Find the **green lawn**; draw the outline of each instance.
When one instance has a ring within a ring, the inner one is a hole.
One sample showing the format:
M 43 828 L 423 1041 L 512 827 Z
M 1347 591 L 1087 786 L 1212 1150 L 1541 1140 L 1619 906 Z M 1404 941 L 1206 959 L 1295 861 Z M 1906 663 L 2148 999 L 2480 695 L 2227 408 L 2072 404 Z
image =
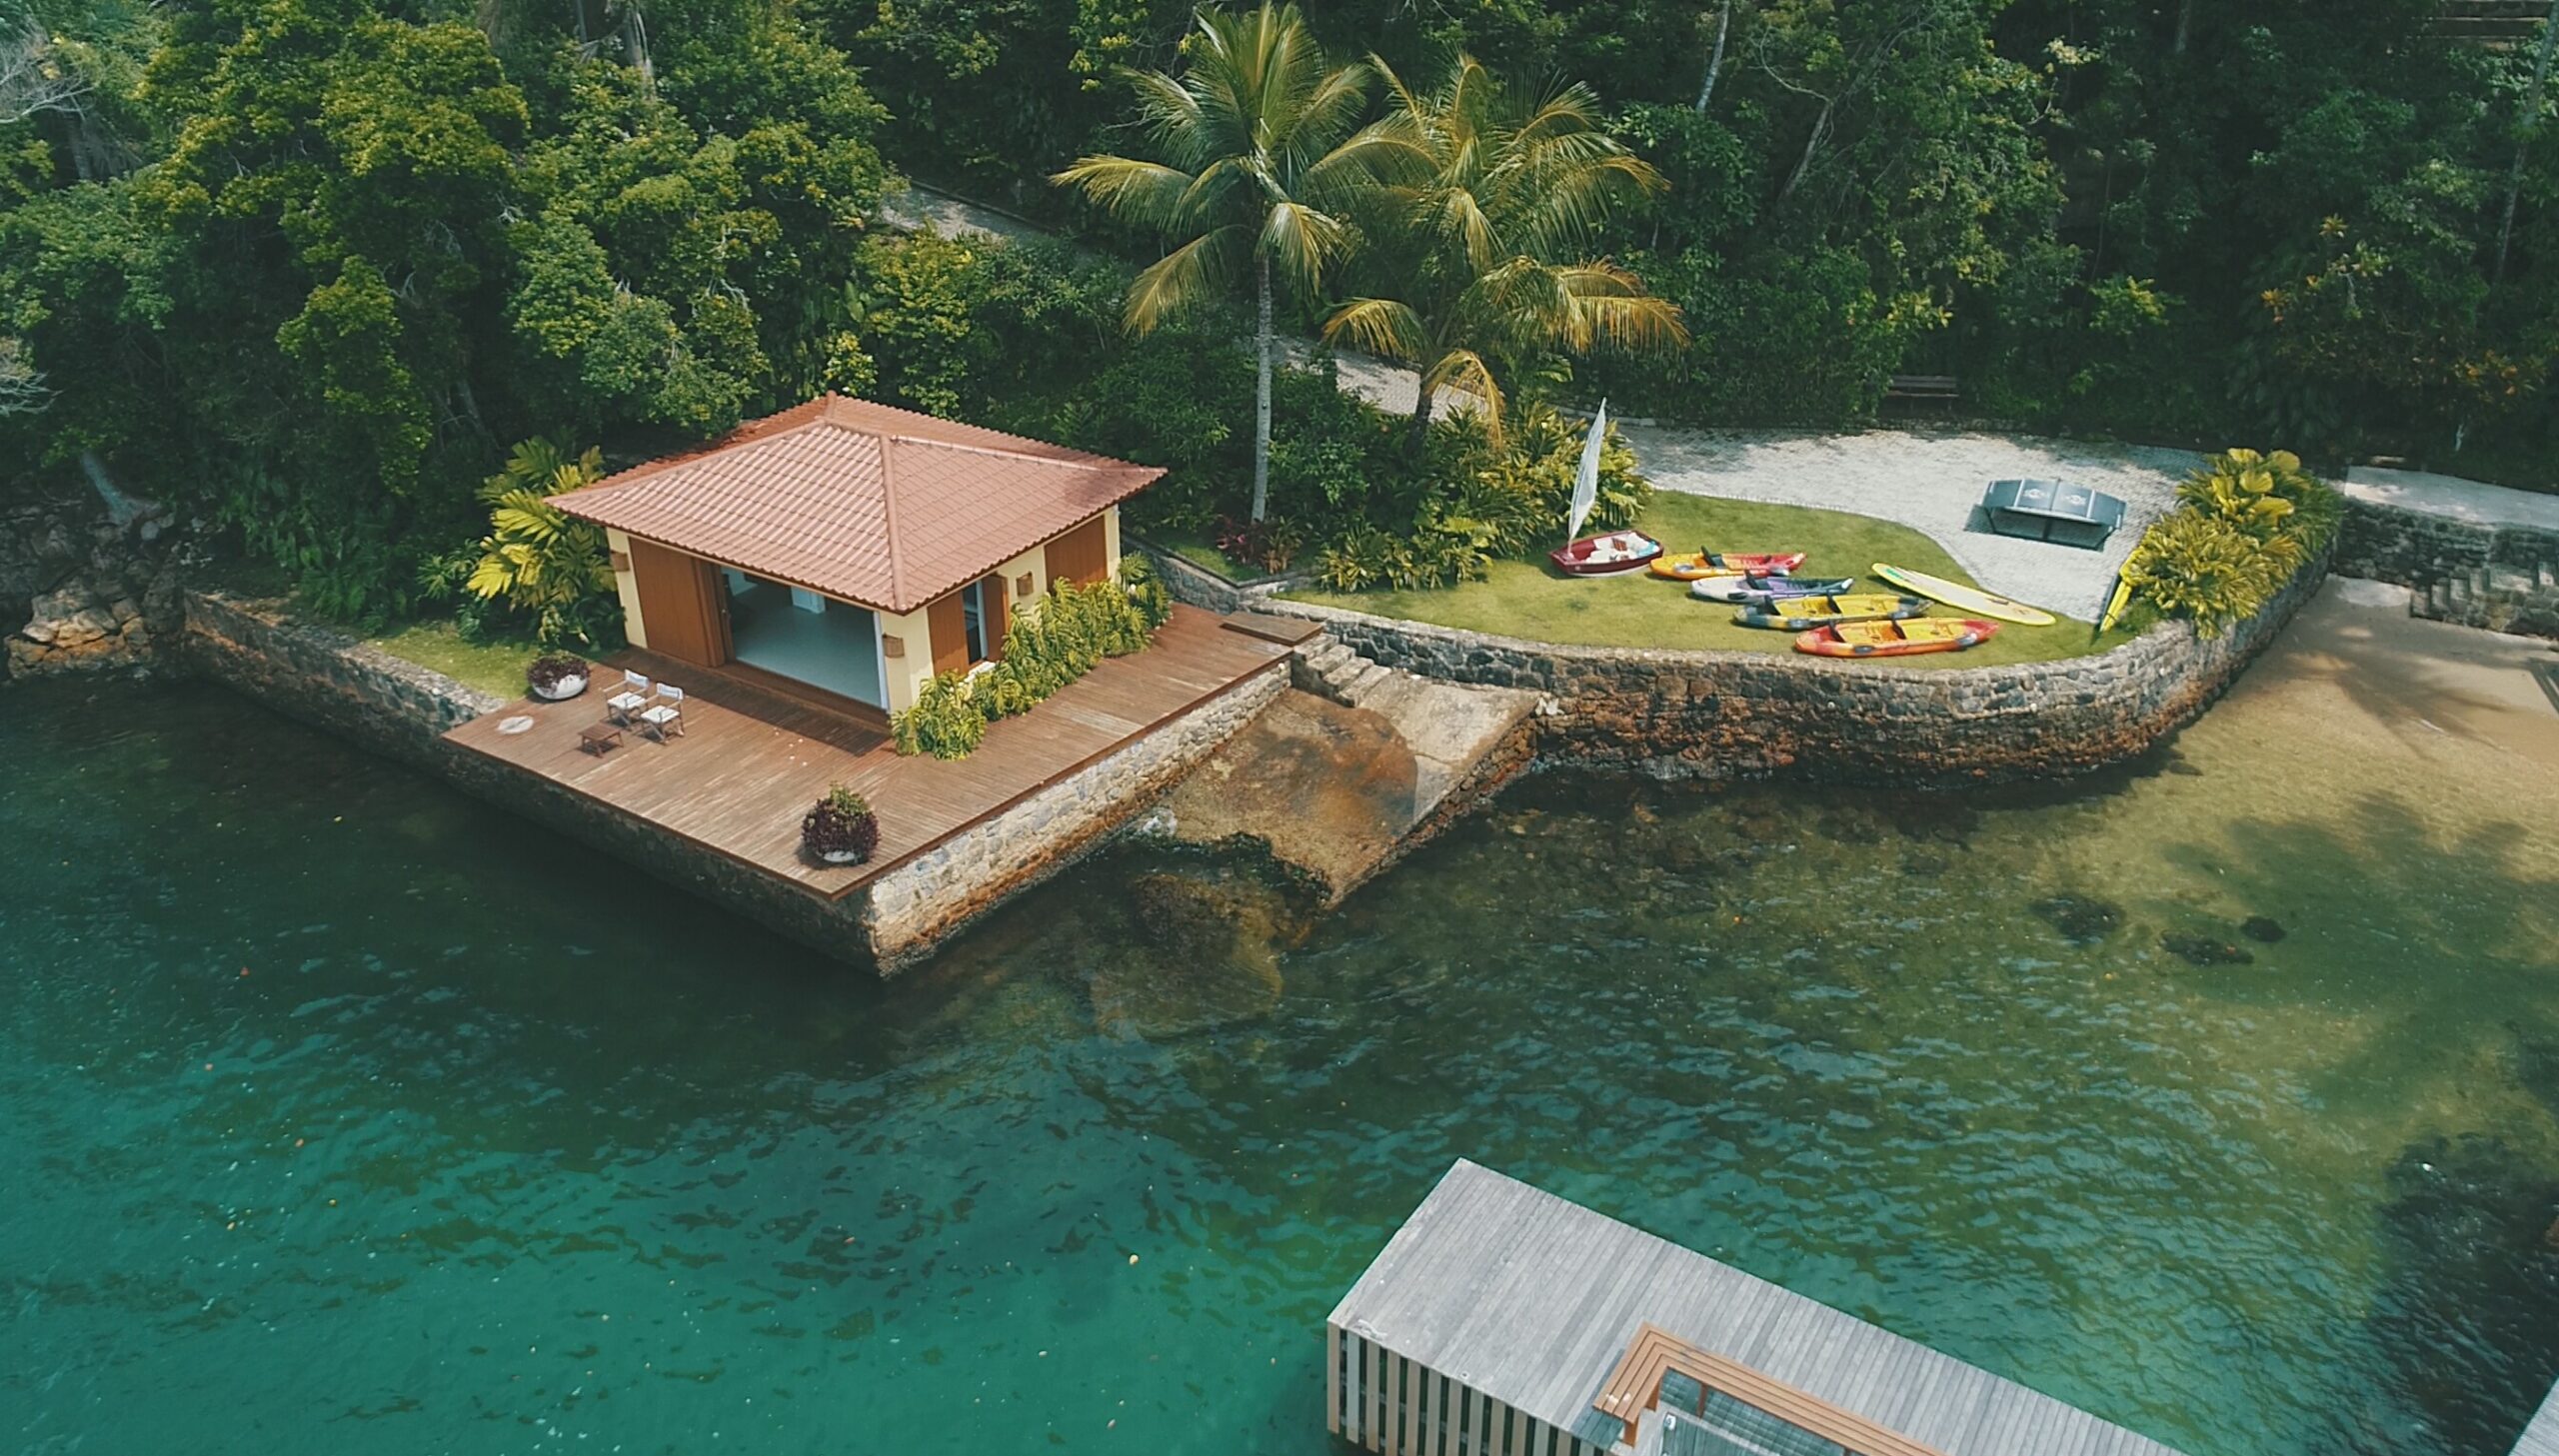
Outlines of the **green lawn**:
M 525 668 L 541 650 L 528 641 L 480 644 L 465 641 L 451 621 L 423 621 L 366 639 L 370 644 L 398 658 L 445 675 L 475 689 L 509 700 L 526 696 Z
M 1493 562 L 1487 580 L 1440 591 L 1340 594 L 1301 589 L 1286 594 L 1291 600 L 1527 640 L 1586 646 L 1791 653 L 1792 634 L 1744 628 L 1732 622 L 1733 607 L 1691 599 L 1685 586 L 1645 574 L 1581 580 L 1557 573 L 1543 559 Z M 1706 547 L 1739 552 L 1793 550 L 1808 552 L 1805 575 L 1859 576 L 1861 591 L 1889 591 L 1866 575 L 1873 563 L 1885 562 L 1972 584 L 1973 580 L 1934 541 L 1909 527 L 1855 514 L 1712 499 L 1662 490 L 1638 526 L 1678 555 Z M 2090 623 L 2065 618 L 2044 629 L 2005 624 L 1990 642 L 1970 651 L 1893 659 L 1896 666 L 1951 668 L 2066 659 L 2112 648 L 2135 635 L 2123 626 L 2093 641 Z

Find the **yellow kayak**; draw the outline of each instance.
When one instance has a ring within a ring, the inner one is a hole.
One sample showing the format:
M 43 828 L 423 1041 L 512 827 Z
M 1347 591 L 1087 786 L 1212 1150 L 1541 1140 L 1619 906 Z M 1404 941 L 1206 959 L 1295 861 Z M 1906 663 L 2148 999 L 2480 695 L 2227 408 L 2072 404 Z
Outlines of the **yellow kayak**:
M 2050 626 L 2057 620 L 2053 615 L 2009 598 L 1927 574 L 1878 563 L 1873 565 L 1873 575 L 1893 586 L 1968 613 L 2005 622 L 2029 626 Z
M 1912 618 L 1926 614 L 1929 604 L 1916 597 L 1870 594 L 1792 598 L 1775 601 L 1763 607 L 1745 605 L 1736 610 L 1735 623 L 1748 627 L 1795 632 L 1828 625 Z

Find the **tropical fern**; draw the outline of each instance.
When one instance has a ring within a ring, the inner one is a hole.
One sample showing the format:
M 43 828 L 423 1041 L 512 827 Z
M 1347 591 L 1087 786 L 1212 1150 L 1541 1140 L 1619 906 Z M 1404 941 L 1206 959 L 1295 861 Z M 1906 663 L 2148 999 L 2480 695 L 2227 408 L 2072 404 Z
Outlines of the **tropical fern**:
M 551 498 L 590 484 L 603 477 L 601 450 L 592 447 L 572 460 L 550 442 L 538 437 L 520 443 L 501 472 L 487 479 L 478 496 L 490 508 L 491 534 L 479 543 L 479 556 L 462 586 L 482 601 L 500 603 L 533 619 L 539 639 L 547 645 L 570 641 L 593 647 L 611 634 L 611 613 L 601 610 L 613 598 L 615 583 L 602 530 L 565 514 Z

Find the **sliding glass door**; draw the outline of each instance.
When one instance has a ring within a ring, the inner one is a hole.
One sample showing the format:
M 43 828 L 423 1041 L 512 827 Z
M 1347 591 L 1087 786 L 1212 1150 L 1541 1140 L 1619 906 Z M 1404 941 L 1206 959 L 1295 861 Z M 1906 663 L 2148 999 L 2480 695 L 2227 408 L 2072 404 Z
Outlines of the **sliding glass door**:
M 730 600 L 730 624 L 733 660 L 876 707 L 887 707 L 877 615 L 866 609 L 733 569 L 723 569 Z

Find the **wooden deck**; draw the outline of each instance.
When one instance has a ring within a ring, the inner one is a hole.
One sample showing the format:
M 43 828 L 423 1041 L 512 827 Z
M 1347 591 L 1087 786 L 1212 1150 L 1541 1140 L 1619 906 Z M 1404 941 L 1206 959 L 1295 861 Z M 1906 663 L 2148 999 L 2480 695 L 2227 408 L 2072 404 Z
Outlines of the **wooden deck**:
M 1336 1307 L 1328 1321 L 1327 1416 L 1329 1428 L 1370 1451 L 1438 1456 L 1571 1456 L 1625 1449 L 1626 1419 L 1596 1406 L 1646 1324 L 1762 1378 L 1947 1456 L 2177 1456 L 2162 1444 L 1696 1253 L 1462 1159 L 1455 1164 Z
M 2536 1415 L 2523 1432 L 2510 1456 L 2559 1456 L 2559 1386 L 2554 1386 Z
M 950 761 L 897 754 L 876 720 L 828 710 L 816 696 L 784 696 L 731 673 L 694 669 L 637 651 L 614 662 L 688 690 L 683 733 L 662 744 L 629 732 L 623 745 L 598 756 L 581 749 L 578 731 L 602 719 L 607 682 L 562 705 L 525 700 L 451 729 L 445 736 L 456 745 L 561 785 L 826 898 L 839 898 L 869 880 L 1284 661 L 1290 650 L 1258 635 L 1231 630 L 1214 614 L 1181 606 L 1146 652 L 1108 661 L 1028 714 L 991 725 L 982 747 L 965 759 Z M 799 824 L 807 809 L 839 781 L 864 794 L 879 812 L 883 841 L 871 861 L 855 867 L 811 863 L 799 851 Z M 531 730 L 507 735 L 499 726 L 515 716 L 533 719 Z

